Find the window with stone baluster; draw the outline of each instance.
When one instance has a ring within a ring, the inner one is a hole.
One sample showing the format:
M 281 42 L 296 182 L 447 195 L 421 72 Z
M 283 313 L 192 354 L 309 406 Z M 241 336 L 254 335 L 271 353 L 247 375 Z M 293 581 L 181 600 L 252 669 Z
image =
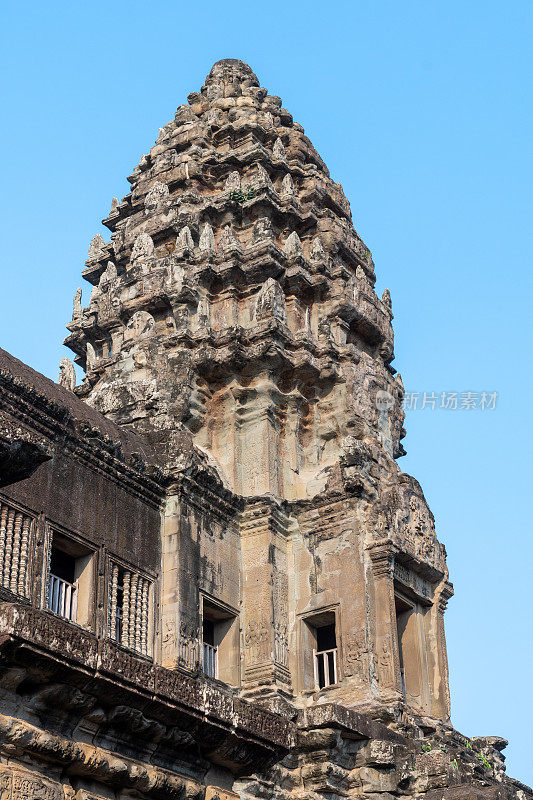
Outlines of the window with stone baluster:
M 32 545 L 33 523 L 33 517 L 23 511 L 4 501 L 0 501 L 0 587 L 17 596 L 26 598 L 30 596 L 29 570 Z
M 147 578 L 139 573 L 112 561 L 110 567 L 110 574 L 107 629 L 109 637 L 123 646 L 136 651 L 144 655 L 150 655 L 151 649 L 150 619 L 152 582 Z

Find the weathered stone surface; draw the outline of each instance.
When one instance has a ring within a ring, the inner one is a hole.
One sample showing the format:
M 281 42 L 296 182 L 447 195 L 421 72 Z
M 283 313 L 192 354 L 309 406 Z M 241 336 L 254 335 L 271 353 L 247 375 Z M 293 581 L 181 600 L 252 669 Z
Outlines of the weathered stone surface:
M 243 62 L 229 58 L 214 65 L 200 92 L 192 92 L 129 177 L 131 191 L 104 220 L 112 239 L 93 238 L 83 274 L 93 287 L 86 309 L 77 290 L 66 341 L 86 376 L 76 389 L 73 364 L 64 359 L 58 386 L 0 350 L 0 755 L 0 800 L 123 800 L 131 798 L 210 800 L 316 800 L 320 798 L 532 800 L 531 790 L 506 777 L 500 737 L 465 738 L 451 727 L 443 612 L 453 591 L 434 519 L 418 482 L 400 470 L 396 461 L 403 453 L 403 383 L 395 372 L 391 293 L 376 296 L 373 257 L 352 226 L 349 202 L 300 126 Z

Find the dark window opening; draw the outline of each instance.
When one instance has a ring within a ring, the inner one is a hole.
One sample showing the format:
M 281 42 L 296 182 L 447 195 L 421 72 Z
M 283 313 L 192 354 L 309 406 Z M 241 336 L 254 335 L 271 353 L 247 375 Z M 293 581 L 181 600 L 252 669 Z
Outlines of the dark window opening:
M 337 683 L 337 649 L 335 623 L 335 622 L 315 626 L 316 647 L 314 655 L 315 683 L 318 689 L 322 689 Z
M 50 572 L 62 580 L 73 584 L 75 580 L 75 569 L 76 559 L 72 556 L 66 553 L 54 546 L 52 546 L 50 565 Z
M 54 531 L 51 544 L 49 570 L 47 580 L 47 592 L 46 605 L 49 610 L 71 621 L 77 621 L 78 611 L 78 599 L 80 583 L 85 587 L 85 598 L 90 578 L 90 551 L 80 543 Z M 82 623 L 87 618 L 86 609 L 81 615 Z
M 317 642 L 317 651 L 324 651 L 336 648 L 335 623 L 316 628 Z
M 204 643 L 214 647 L 215 645 L 215 624 L 213 620 L 204 618 L 203 623 L 203 639 Z
M 203 597 L 202 604 L 202 638 L 201 647 L 203 672 L 209 677 L 222 680 L 233 685 L 238 685 L 239 657 L 239 649 L 238 642 L 239 630 L 236 624 L 236 615 L 227 609 Z

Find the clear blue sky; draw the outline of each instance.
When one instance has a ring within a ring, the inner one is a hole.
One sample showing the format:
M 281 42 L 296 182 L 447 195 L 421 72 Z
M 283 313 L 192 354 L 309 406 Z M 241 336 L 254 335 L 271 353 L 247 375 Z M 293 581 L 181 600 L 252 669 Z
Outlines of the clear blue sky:
M 128 193 L 126 177 L 189 92 L 199 89 L 213 62 L 223 57 L 243 58 L 304 127 L 351 202 L 355 226 L 374 254 L 380 292 L 387 285 L 392 293 L 397 349 L 396 363 L 410 392 L 499 391 L 495 411 L 414 410 L 408 413 L 407 456 L 400 465 L 421 480 L 447 551 L 457 596 L 450 601 L 446 620 L 455 726 L 468 735 L 498 734 L 510 739 L 507 769 L 512 776 L 533 784 L 531 749 L 532 680 L 531 408 L 533 391 L 529 361 L 531 341 L 532 34 L 533 3 L 469 0 L 312 2 L 222 3 L 93 1 L 89 3 L 34 2 L 4 5 L 1 44 L 3 189 L 0 198 L 3 231 L 0 345 L 56 380 L 65 326 L 90 241 L 110 207 L 111 198 Z

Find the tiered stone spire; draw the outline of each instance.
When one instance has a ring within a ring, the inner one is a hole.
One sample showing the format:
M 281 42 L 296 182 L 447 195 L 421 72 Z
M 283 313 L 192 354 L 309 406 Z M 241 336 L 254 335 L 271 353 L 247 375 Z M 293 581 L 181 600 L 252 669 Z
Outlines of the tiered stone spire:
M 118 423 L 132 423 L 143 431 L 166 431 L 170 439 L 180 427 L 190 430 L 196 443 L 213 457 L 230 487 L 245 495 L 269 492 L 286 498 L 307 497 L 322 487 L 328 470 L 341 456 L 348 437 L 358 431 L 380 439 L 389 456 L 402 454 L 401 390 L 389 365 L 394 357 L 390 302 L 375 295 L 372 255 L 353 228 L 348 201 L 300 126 L 243 62 L 230 59 L 215 63 L 200 92 L 191 93 L 129 178 L 133 190 L 119 203 L 113 198 L 111 213 L 103 222 L 113 233 L 107 245 L 99 234 L 93 238 L 83 275 L 94 287 L 89 307 L 74 315 L 66 341 L 87 373 L 79 394 Z M 393 396 L 395 409 L 384 421 L 374 402 L 379 389 Z

